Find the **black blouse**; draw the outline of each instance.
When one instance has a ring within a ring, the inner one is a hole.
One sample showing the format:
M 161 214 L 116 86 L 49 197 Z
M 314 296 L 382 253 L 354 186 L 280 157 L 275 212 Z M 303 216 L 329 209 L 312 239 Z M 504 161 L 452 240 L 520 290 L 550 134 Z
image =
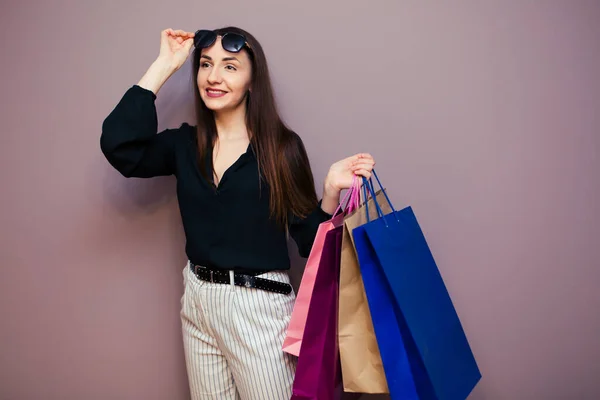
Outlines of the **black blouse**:
M 103 122 L 100 143 L 102 151 L 110 164 L 124 176 L 145 178 L 157 176 L 175 175 L 177 179 L 177 194 L 186 240 L 186 254 L 193 263 L 214 268 L 241 270 L 284 270 L 290 268 L 285 230 L 269 217 L 269 187 L 263 182 L 259 185 L 258 163 L 251 145 L 224 174 L 215 190 L 213 182 L 207 182 L 201 175 L 197 162 L 195 127 L 183 122 L 179 128 L 165 130 L 157 134 L 158 119 L 155 105 L 156 95 L 150 90 L 135 85 L 128 89 L 120 101 Z M 297 244 L 302 257 L 308 258 L 319 224 L 333 217 L 321 209 L 320 202 L 313 212 L 303 219 L 293 217 L 288 226 L 290 235 Z M 212 155 L 209 151 L 207 162 L 211 163 Z

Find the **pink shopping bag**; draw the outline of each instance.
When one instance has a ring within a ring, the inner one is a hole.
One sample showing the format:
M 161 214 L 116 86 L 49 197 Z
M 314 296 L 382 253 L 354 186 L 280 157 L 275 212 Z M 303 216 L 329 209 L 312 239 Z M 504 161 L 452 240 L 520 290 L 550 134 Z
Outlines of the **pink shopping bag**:
M 355 176 L 352 186 L 347 193 L 331 220 L 321 223 L 319 227 L 310 253 L 305 268 L 296 298 L 294 307 L 283 344 L 282 349 L 286 352 L 295 356 L 299 356 L 302 340 L 304 333 L 310 303 L 314 289 L 316 276 L 318 271 L 326 235 L 329 231 L 342 225 L 345 215 L 357 208 L 360 196 L 360 184 Z M 344 212 L 336 216 L 341 206 L 350 195 L 350 198 Z

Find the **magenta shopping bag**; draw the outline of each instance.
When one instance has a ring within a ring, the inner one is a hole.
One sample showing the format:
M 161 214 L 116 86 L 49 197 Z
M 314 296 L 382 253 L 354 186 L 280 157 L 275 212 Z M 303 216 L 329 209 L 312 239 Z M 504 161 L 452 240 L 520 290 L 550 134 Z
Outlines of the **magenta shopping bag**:
M 337 339 L 337 321 L 339 286 L 340 256 L 341 252 L 342 225 L 326 233 L 320 263 L 308 312 L 303 340 L 302 340 L 295 379 L 293 385 L 293 393 L 292 400 L 331 400 L 341 397 L 342 388 L 341 372 Z
M 347 192 L 345 197 L 336 211 L 332 219 L 324 222 L 319 225 L 313 245 L 304 270 L 291 317 L 282 346 L 282 350 L 292 355 L 299 356 L 301 346 L 304 334 L 308 311 L 314 290 L 315 280 L 318 272 L 326 234 L 333 229 L 342 226 L 346 214 L 352 212 L 358 205 L 360 193 L 360 186 L 354 178 L 352 189 Z M 349 200 L 343 213 L 337 214 L 347 197 Z

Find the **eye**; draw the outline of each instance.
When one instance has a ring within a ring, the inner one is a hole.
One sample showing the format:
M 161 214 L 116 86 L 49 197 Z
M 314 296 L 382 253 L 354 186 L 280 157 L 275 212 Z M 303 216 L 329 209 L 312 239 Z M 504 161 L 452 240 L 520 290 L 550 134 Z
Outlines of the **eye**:
M 230 64 L 225 67 L 225 68 L 231 71 L 237 71 L 237 69 L 232 65 Z
M 201 66 L 202 68 L 206 68 L 210 67 L 210 63 L 206 62 L 202 63 Z

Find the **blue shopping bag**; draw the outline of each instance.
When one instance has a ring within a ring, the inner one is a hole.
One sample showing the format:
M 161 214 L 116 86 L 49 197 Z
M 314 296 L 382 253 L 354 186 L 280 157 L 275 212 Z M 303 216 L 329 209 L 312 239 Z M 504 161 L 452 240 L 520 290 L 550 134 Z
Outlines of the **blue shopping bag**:
M 357 257 L 377 342 L 379 348 L 390 395 L 392 399 L 414 400 L 425 399 L 435 399 L 426 373 L 418 358 L 413 356 L 413 363 L 409 361 L 409 350 L 416 348 L 410 340 L 410 335 L 401 314 L 397 309 L 392 290 L 378 261 L 363 224 L 352 231 Z M 368 198 L 365 185 L 363 185 L 365 204 L 368 213 Z M 408 338 L 408 343 L 405 344 L 404 336 Z
M 379 286 L 380 291 L 391 295 L 395 319 L 402 338 L 404 353 L 398 353 L 398 358 L 406 354 L 419 398 L 445 400 L 465 399 L 482 377 L 455 309 L 425 238 L 411 207 L 396 211 L 390 201 L 377 175 L 373 172 L 393 212 L 384 216 L 374 196 L 374 203 L 378 210 L 379 218 L 355 229 L 352 234 L 361 242 L 357 247 L 357 254 L 362 253 L 363 262 L 359 254 L 359 264 L 364 263 L 374 265 L 364 270 L 369 274 L 380 274 Z M 364 178 L 363 190 L 374 193 L 374 187 Z M 383 349 L 382 360 L 386 369 Z M 367 292 L 371 313 L 371 301 Z M 373 307 L 379 298 L 375 297 Z M 380 338 L 376 331 L 378 342 Z
M 363 226 L 359 226 L 353 230 L 354 242 L 366 296 L 377 342 L 390 395 L 392 399 L 412 399 L 419 400 L 412 371 L 407 352 L 400 329 L 400 324 L 397 319 L 397 314 L 395 310 L 393 294 L 377 261 L 376 256 Z

